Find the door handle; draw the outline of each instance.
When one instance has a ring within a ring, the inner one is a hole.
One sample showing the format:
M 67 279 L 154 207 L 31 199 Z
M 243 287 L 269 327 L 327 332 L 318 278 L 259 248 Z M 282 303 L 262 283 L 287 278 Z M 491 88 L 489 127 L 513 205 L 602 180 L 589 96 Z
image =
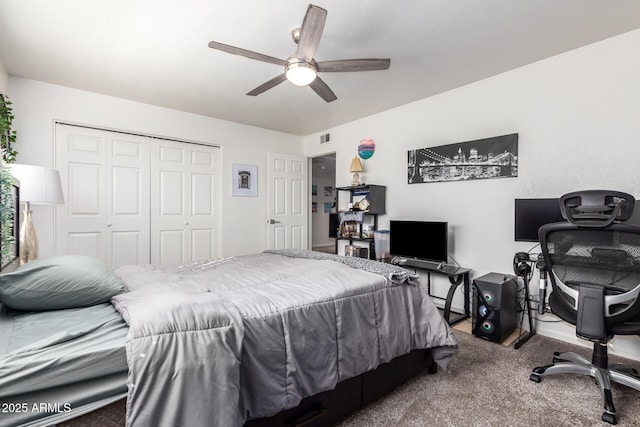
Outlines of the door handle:
M 279 223 L 281 222 L 273 219 L 271 219 L 266 222 L 269 224 L 274 224 Z

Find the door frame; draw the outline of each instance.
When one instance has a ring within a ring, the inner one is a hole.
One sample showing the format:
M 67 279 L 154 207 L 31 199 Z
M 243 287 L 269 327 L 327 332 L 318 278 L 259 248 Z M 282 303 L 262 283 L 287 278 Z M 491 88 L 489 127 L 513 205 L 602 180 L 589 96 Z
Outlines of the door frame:
M 307 197 L 308 220 L 308 239 L 307 237 L 308 245 L 308 249 L 312 251 L 313 245 L 313 221 L 312 204 L 313 200 L 312 191 L 312 187 L 314 179 L 313 172 L 313 160 L 320 157 L 324 157 L 332 155 L 334 156 L 334 167 L 336 162 L 337 152 L 334 150 L 326 152 L 307 157 L 308 163 L 308 174 Z M 334 186 L 337 181 L 337 169 L 334 172 Z M 320 206 L 317 207 L 320 209 Z

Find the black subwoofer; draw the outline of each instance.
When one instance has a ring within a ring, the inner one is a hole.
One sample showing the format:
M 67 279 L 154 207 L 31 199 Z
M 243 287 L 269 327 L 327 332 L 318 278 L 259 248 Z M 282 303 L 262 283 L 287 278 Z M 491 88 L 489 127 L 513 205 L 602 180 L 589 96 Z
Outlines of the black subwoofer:
M 489 273 L 473 280 L 473 310 L 472 315 L 473 327 L 472 331 L 475 336 L 495 342 L 502 342 L 515 330 L 517 322 L 517 313 L 516 306 L 517 281 L 516 276 L 499 273 Z

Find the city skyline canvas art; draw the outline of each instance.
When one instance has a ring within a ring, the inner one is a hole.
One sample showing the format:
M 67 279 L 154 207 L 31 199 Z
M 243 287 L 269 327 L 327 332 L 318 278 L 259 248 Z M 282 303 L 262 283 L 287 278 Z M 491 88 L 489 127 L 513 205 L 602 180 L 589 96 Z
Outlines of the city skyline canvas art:
M 408 151 L 408 184 L 497 178 L 510 177 L 517 177 L 518 171 L 518 133 L 501 136 L 412 150 Z

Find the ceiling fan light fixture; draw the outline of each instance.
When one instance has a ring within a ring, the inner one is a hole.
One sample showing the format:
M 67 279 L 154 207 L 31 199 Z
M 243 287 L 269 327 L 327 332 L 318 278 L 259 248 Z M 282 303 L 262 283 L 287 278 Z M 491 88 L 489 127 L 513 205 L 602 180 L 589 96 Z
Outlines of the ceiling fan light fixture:
M 306 86 L 310 84 L 315 79 L 317 75 L 317 71 L 313 65 L 307 62 L 301 61 L 295 62 L 289 62 L 285 69 L 285 74 L 287 79 L 292 83 L 297 86 Z
M 281 59 L 233 46 L 213 41 L 208 44 L 210 48 L 256 60 L 284 67 L 284 72 L 260 85 L 247 93 L 248 96 L 256 96 L 288 80 L 293 84 L 299 86 L 308 86 L 326 102 L 336 101 L 337 97 L 330 88 L 321 78 L 317 76 L 318 72 L 343 72 L 385 70 L 389 68 L 390 58 L 374 58 L 348 59 L 317 62 L 314 58 L 319 45 L 325 24 L 327 11 L 320 7 L 310 4 L 304 17 L 301 27 L 294 29 L 291 33 L 292 38 L 297 45 L 296 52 L 285 61 Z

